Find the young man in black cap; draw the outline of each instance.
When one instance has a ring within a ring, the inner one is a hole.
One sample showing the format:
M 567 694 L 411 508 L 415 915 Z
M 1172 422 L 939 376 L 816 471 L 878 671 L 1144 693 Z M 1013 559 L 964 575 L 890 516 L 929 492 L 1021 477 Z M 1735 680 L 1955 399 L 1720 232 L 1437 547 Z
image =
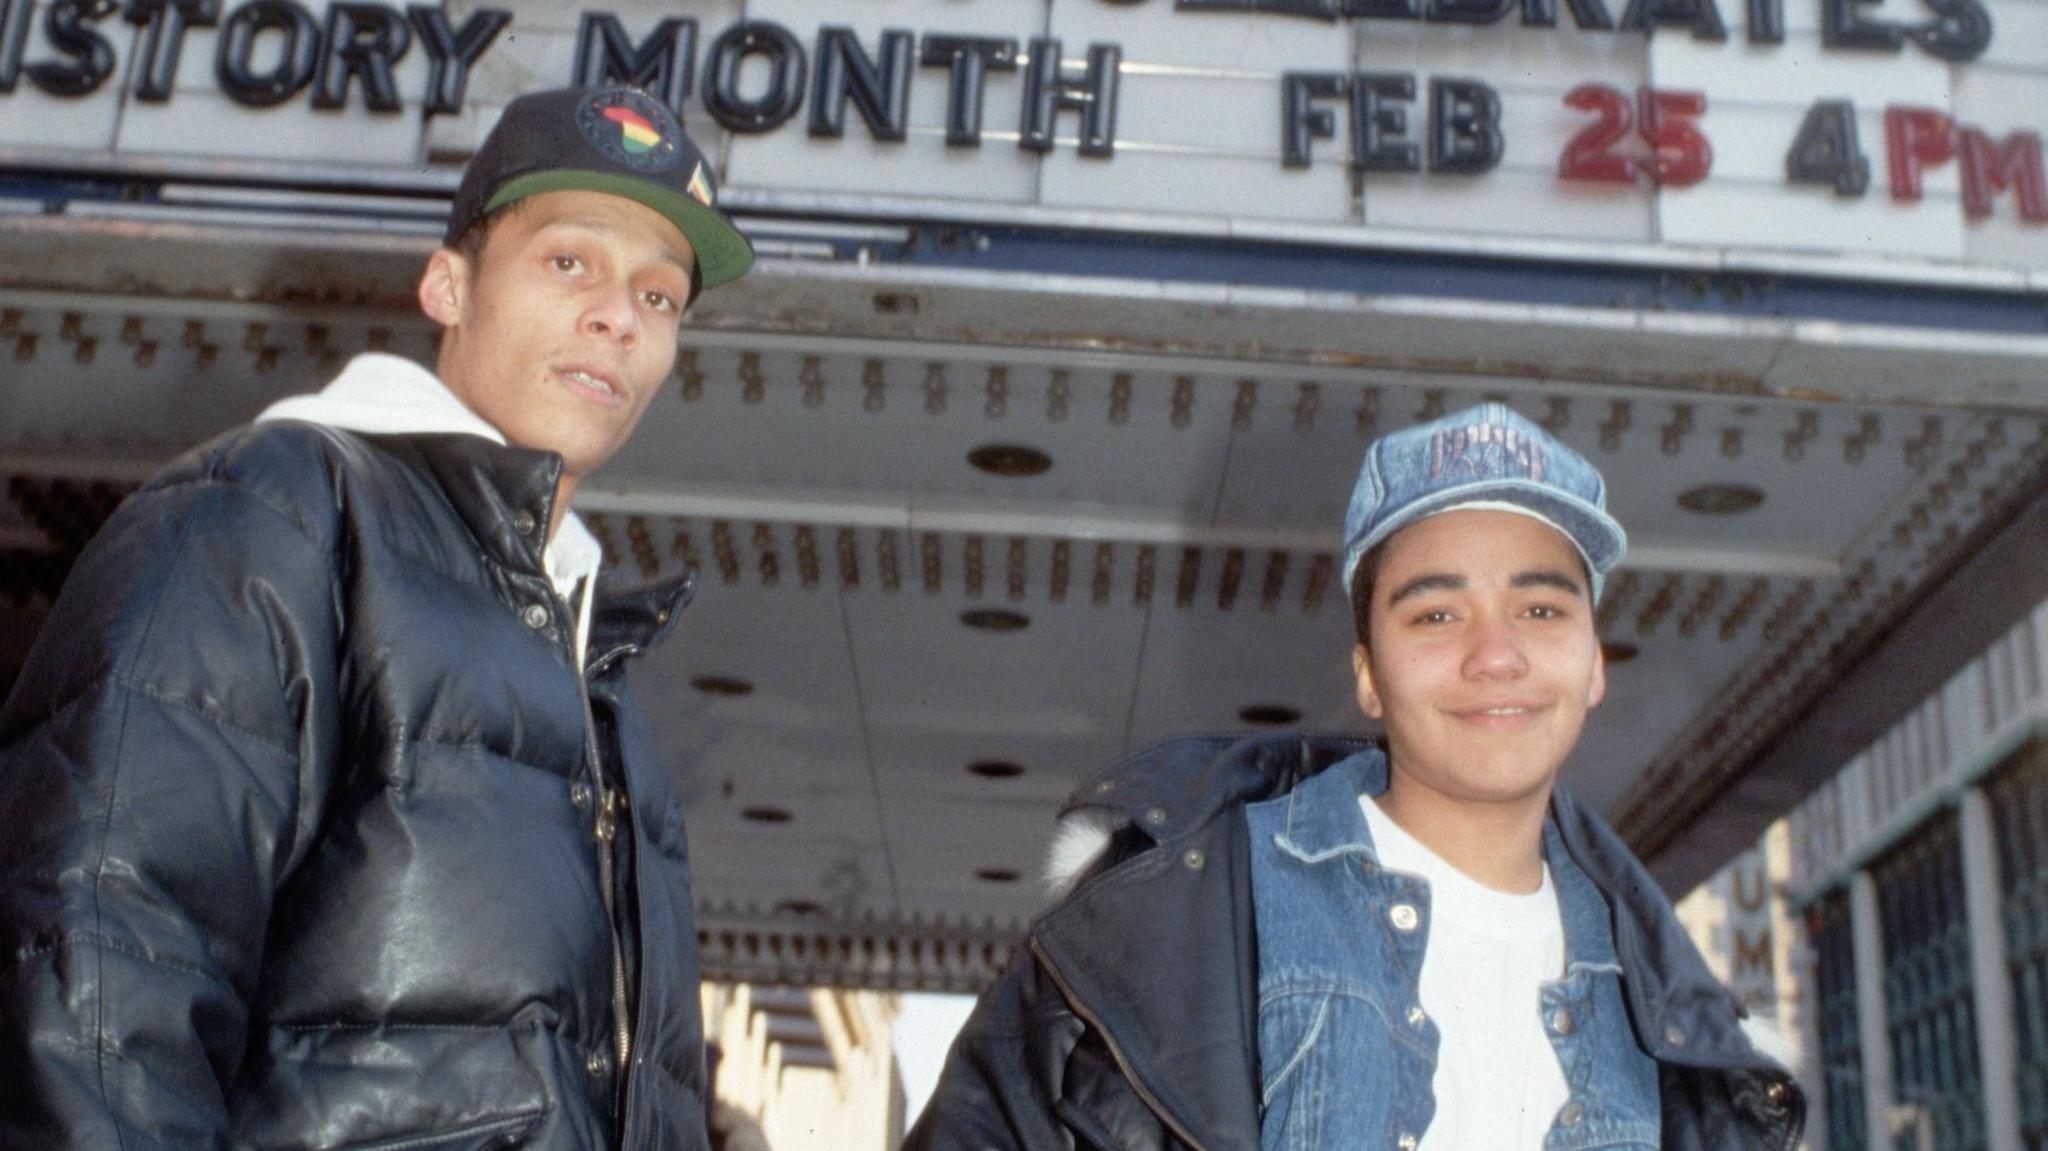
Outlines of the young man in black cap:
M 124 504 L 77 563 L 0 722 L 0 1148 L 701 1148 L 706 1144 L 695 938 L 679 801 L 621 678 L 627 664 L 664 634 L 689 594 L 686 579 L 629 591 L 598 582 L 599 546 L 567 506 L 578 483 L 622 446 L 673 366 L 680 317 L 696 292 L 742 275 L 752 250 L 717 209 L 706 162 L 663 106 L 634 89 L 539 92 L 513 101 L 463 179 L 446 237 L 419 282 L 420 306 L 443 330 L 435 372 L 390 355 L 359 356 L 321 393 L 277 403 L 255 423 L 184 456 Z
M 1603 479 L 1587 460 L 1505 405 L 1489 404 L 1385 436 L 1369 449 L 1347 514 L 1344 570 L 1358 631 L 1352 671 L 1360 710 L 1385 726 L 1384 744 L 1305 736 L 1175 740 L 1146 749 L 1083 786 L 1068 812 L 1109 828 L 1069 895 L 1032 925 L 1025 950 L 977 1006 L 908 1145 L 914 1151 L 1111 1148 L 1127 1151 L 1498 1151 L 1788 1149 L 1797 1142 L 1804 1106 L 1784 1067 L 1752 1046 L 1734 997 L 1714 979 L 1653 883 L 1610 829 L 1554 784 L 1606 682 L 1593 608 L 1626 539 L 1605 508 Z

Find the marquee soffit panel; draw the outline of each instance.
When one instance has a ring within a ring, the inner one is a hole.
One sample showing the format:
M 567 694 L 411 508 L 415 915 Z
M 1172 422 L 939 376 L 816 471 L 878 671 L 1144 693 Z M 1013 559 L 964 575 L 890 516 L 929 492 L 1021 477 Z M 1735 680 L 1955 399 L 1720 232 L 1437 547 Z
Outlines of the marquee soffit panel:
M 1054 270 L 951 259 L 976 233 L 934 239 L 935 226 L 782 217 L 749 223 L 765 255 L 759 275 L 704 301 L 672 379 L 626 452 L 578 498 L 613 562 L 646 577 L 698 569 L 700 598 L 639 684 L 688 802 L 708 972 L 726 977 L 971 990 L 989 977 L 1042 897 L 1040 864 L 1060 799 L 1081 779 L 1132 748 L 1174 732 L 1288 725 L 1359 731 L 1349 678 L 1350 618 L 1334 572 L 1337 527 L 1360 451 L 1372 436 L 1485 398 L 1503 398 L 1599 462 L 1634 547 L 1598 612 L 1611 687 L 1565 777 L 1650 856 L 1703 819 L 1769 747 L 2040 482 L 2048 452 L 2048 340 L 1996 318 L 1977 331 L 1711 305 L 1674 280 L 1685 307 L 1345 291 L 1231 277 L 1228 245 L 1205 251 L 1220 279 L 1121 279 L 1084 233 L 1025 236 L 1070 245 Z M 303 206 L 0 218 L 0 633 L 16 653 L 84 540 L 124 493 L 177 451 L 248 418 L 276 397 L 313 388 L 359 350 L 430 356 L 433 334 L 410 308 L 411 281 L 429 243 L 418 228 L 307 226 Z M 1549 294 L 1571 300 L 1587 280 L 1563 268 Z

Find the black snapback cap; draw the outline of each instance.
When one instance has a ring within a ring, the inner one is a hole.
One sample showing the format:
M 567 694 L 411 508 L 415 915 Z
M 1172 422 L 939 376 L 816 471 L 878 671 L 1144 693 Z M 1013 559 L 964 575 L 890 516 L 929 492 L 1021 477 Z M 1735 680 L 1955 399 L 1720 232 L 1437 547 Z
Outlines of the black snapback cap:
M 749 242 L 715 206 L 716 188 L 710 165 L 664 104 L 635 87 L 560 88 L 519 96 L 506 106 L 498 122 L 469 165 L 454 199 L 445 242 L 452 246 L 467 228 L 493 211 L 519 199 L 546 191 L 587 190 L 618 195 L 648 206 L 674 223 L 695 251 L 703 289 L 733 280 L 749 270 L 755 256 Z

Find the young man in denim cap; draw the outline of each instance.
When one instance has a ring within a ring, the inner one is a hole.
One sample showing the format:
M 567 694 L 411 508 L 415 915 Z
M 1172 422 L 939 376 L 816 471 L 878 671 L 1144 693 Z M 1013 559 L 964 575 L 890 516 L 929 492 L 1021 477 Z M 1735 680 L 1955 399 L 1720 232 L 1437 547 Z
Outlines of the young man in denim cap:
M 1344 564 L 1358 631 L 1353 665 L 1360 709 L 1385 726 L 1384 744 L 1302 736 L 1176 740 L 1144 750 L 1081 788 L 1067 815 L 1106 830 L 1061 902 L 1034 923 L 1024 950 L 974 1010 L 909 1146 L 920 1151 L 1042 1148 L 1498 1151 L 1575 1148 L 1791 1148 L 1805 1105 L 1785 1069 L 1751 1045 L 1735 997 L 1714 979 L 1649 877 L 1610 830 L 1555 782 L 1605 684 L 1593 606 L 1626 545 L 1595 468 L 1505 405 L 1489 404 L 1383 437 L 1369 449 L 1347 514 Z
M 429 257 L 417 299 L 442 332 L 434 371 L 391 355 L 360 355 L 321 393 L 278 402 L 253 424 L 187 454 L 125 503 L 77 563 L 0 722 L 0 1148 L 406 1148 L 697 1149 L 707 1146 L 695 935 L 679 802 L 622 673 L 671 626 L 689 591 L 685 578 L 631 590 L 598 582 L 601 548 L 568 507 L 577 485 L 622 446 L 672 370 L 682 313 L 694 294 L 744 273 L 752 251 L 719 211 L 705 160 L 664 107 L 640 91 L 615 88 L 536 93 L 513 100 L 463 178 L 444 243 Z

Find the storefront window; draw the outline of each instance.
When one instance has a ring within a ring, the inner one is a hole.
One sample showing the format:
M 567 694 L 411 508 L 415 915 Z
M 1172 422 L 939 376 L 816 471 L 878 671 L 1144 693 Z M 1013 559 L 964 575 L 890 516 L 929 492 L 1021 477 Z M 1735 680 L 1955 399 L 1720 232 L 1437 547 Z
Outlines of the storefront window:
M 1988 788 L 2000 864 L 2003 920 L 2011 982 L 2021 1145 L 2029 1151 L 2048 1151 L 2048 744 L 2037 744 L 2000 772 Z
M 1821 898 L 1809 911 L 1809 930 L 1817 966 L 1817 1004 L 1821 1062 L 1824 1076 L 1827 1146 L 1838 1151 L 1861 1151 L 1866 1145 L 1860 1030 L 1857 1009 L 1853 936 L 1847 889 L 1838 888 Z
M 1932 819 L 1871 869 L 1877 892 L 1885 964 L 1884 984 L 1894 1081 L 1893 1146 L 1899 1151 L 1976 1151 L 1986 1144 L 1962 860 L 1957 815 L 1952 810 Z

